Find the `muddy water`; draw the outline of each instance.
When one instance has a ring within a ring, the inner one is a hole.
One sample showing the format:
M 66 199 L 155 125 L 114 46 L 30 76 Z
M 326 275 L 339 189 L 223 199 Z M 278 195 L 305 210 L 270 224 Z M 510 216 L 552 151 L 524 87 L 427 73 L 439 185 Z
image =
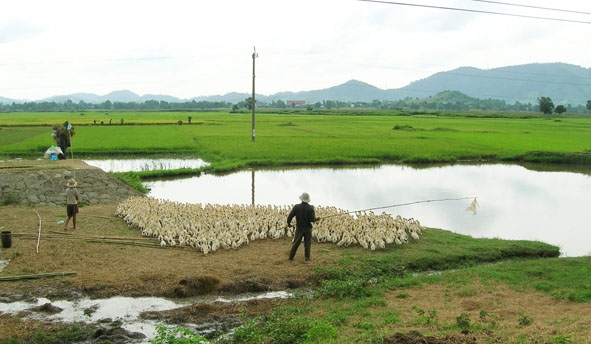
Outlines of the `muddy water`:
M 286 298 L 292 296 L 289 292 L 269 292 L 258 294 L 247 294 L 229 298 L 215 298 L 185 299 L 181 301 L 174 301 L 162 298 L 152 297 L 140 297 L 136 298 L 124 297 L 115 297 L 107 299 L 93 299 L 83 298 L 76 300 L 58 300 L 54 301 L 44 298 L 39 298 L 33 301 L 20 301 L 9 303 L 0 302 L 0 313 L 16 314 L 22 312 L 30 312 L 30 318 L 67 323 L 103 323 L 107 320 L 120 323 L 122 328 L 130 332 L 142 333 L 146 337 L 140 342 L 148 343 L 156 334 L 156 327 L 159 323 L 141 318 L 140 313 L 148 311 L 161 311 L 170 310 L 197 303 L 218 302 L 228 302 L 245 301 L 253 299 Z M 47 304 L 57 307 L 62 310 L 53 314 L 35 311 L 33 309 Z

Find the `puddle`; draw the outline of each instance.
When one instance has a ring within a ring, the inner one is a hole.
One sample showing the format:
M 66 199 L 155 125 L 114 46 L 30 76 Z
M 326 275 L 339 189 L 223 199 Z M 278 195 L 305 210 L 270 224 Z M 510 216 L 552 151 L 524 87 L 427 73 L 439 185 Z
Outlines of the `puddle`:
M 107 320 L 120 322 L 122 328 L 128 331 L 143 333 L 146 337 L 141 343 L 148 343 L 156 336 L 156 326 L 163 324 L 157 322 L 139 318 L 140 313 L 147 311 L 167 311 L 197 303 L 246 301 L 254 299 L 288 298 L 293 294 L 283 291 L 258 294 L 248 294 L 225 298 L 221 297 L 192 299 L 176 301 L 155 297 L 116 297 L 105 299 L 92 299 L 84 298 L 72 301 L 66 300 L 60 300 L 52 301 L 46 298 L 39 298 L 32 302 L 20 301 L 8 303 L 0 303 L 0 312 L 12 314 L 27 311 L 32 312 L 24 318 L 28 318 L 67 323 L 81 322 L 86 323 L 96 323 Z M 63 310 L 59 313 L 51 314 L 32 311 L 35 307 L 42 306 L 48 303 Z

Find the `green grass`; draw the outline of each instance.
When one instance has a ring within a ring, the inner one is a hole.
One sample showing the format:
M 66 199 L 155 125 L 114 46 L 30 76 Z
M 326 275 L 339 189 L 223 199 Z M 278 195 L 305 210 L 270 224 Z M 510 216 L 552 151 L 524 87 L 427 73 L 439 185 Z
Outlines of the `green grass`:
M 560 122 L 541 118 L 483 118 L 451 116 L 348 115 L 270 114 L 257 114 L 255 143 L 251 141 L 251 115 L 219 113 L 189 113 L 193 118 L 193 124 L 176 125 L 176 119 L 186 118 L 188 113 L 174 112 L 145 112 L 136 113 L 109 114 L 110 117 L 128 116 L 124 125 L 93 125 L 93 118 L 100 116 L 44 113 L 35 113 L 35 120 L 26 114 L 1 114 L 0 156 L 13 157 L 39 157 L 53 142 L 49 134 L 52 124 L 70 120 L 77 130 L 72 145 L 74 156 L 144 155 L 180 154 L 200 157 L 211 163 L 210 170 L 228 170 L 249 166 L 271 166 L 275 165 L 376 163 L 451 162 L 462 160 L 504 160 L 570 162 L 565 156 L 574 152 L 578 163 L 591 163 L 591 142 L 588 138 L 591 131 L 591 118 L 561 118 Z
M 344 249 L 342 260 L 334 267 L 315 269 L 314 278 L 317 282 L 313 298 L 304 293 L 280 308 L 272 316 L 253 319 L 237 332 L 232 343 L 277 342 L 287 334 L 297 334 L 292 343 L 335 343 L 346 342 L 375 343 L 403 321 L 396 309 L 387 306 L 384 296 L 385 291 L 407 290 L 422 287 L 426 284 L 441 284 L 459 296 L 467 297 L 479 292 L 484 288 L 494 289 L 496 284 L 505 284 L 519 291 L 545 294 L 569 302 L 591 302 L 591 296 L 588 291 L 591 285 L 590 263 L 591 257 L 573 258 L 556 258 L 559 252 L 557 247 L 538 242 L 477 239 L 436 229 L 428 229 L 420 240 L 407 245 L 395 246 L 369 254 L 361 249 L 351 248 Z M 465 331 L 487 333 L 503 339 L 503 330 L 495 326 L 496 315 L 487 313 L 484 308 L 478 317 L 459 312 L 454 323 L 444 323 L 438 319 L 438 310 L 415 307 L 415 318 L 406 321 L 436 336 Z M 516 326 L 529 327 L 535 319 L 535 314 L 520 313 L 516 319 Z M 323 335 L 311 341 L 306 340 L 314 324 L 324 329 Z M 546 338 L 547 342 L 564 339 L 559 330 L 555 336 Z M 408 298 L 408 294 L 399 293 L 399 298 Z M 516 343 L 508 338 L 506 342 Z M 441 273 L 432 273 L 436 269 Z
M 396 246 L 387 246 L 384 250 L 376 251 L 369 256 L 362 248 L 349 248 L 343 249 L 343 256 L 337 267 L 329 268 L 318 268 L 314 275 L 318 281 L 329 280 L 352 281 L 389 278 L 398 278 L 405 277 L 410 273 L 430 271 L 440 271 L 472 267 L 512 259 L 528 259 L 558 257 L 560 253 L 558 247 L 541 242 L 533 241 L 490 239 L 485 238 L 475 239 L 469 236 L 458 234 L 451 234 L 447 230 L 429 229 L 423 233 L 420 240 L 408 245 Z M 407 282 L 403 279 L 399 279 L 403 284 Z

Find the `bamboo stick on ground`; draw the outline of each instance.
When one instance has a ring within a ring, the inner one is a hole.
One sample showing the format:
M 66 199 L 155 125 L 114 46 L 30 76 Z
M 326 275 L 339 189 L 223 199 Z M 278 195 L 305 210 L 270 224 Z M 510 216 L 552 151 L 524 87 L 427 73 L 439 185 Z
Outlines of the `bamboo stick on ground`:
M 15 281 L 19 280 L 36 279 L 51 277 L 55 277 L 66 276 L 76 274 L 76 272 L 59 272 L 57 273 L 46 273 L 34 274 L 24 275 L 6 276 L 0 277 L 0 281 Z
M 85 217 L 91 217 L 102 218 L 109 219 L 120 220 L 121 218 L 114 215 L 115 216 L 104 216 L 88 214 L 82 214 L 82 216 Z M 81 214 L 78 214 L 79 217 Z
M 38 235 L 36 248 L 36 252 L 38 255 L 39 251 L 39 246 L 41 234 L 41 218 L 38 212 L 35 210 L 39 219 Z
M 127 237 L 94 237 L 86 236 L 88 237 L 68 235 L 64 236 L 58 235 L 53 236 L 51 235 L 46 235 L 41 238 L 45 239 L 58 238 L 62 239 L 79 240 L 94 243 L 120 244 L 127 245 L 139 246 L 144 247 L 150 247 L 159 248 L 162 246 L 153 238 L 149 238 L 141 237 L 137 238 Z M 33 234 L 25 234 L 21 233 L 17 235 L 24 238 L 33 238 Z

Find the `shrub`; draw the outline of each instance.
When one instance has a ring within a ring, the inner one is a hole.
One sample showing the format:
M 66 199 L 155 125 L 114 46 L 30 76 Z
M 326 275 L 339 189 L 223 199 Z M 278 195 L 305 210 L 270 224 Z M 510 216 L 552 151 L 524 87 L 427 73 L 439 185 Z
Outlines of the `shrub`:
M 232 337 L 234 343 L 240 343 L 267 342 L 277 344 L 316 343 L 336 338 L 337 330 L 326 321 L 318 320 L 306 316 L 296 315 L 298 316 L 288 315 L 279 316 L 274 312 L 265 317 L 249 321 L 235 331 Z
M 21 201 L 16 193 L 12 192 L 12 193 L 6 195 L 2 200 L 2 204 L 5 205 L 17 205 L 21 203 Z
M 463 313 L 456 318 L 456 322 L 459 328 L 463 330 L 469 330 L 471 326 L 471 322 L 469 314 Z
M 521 327 L 523 327 L 531 325 L 533 322 L 533 320 L 530 315 L 528 315 L 520 311 L 519 314 L 519 320 L 518 320 L 520 328 Z

